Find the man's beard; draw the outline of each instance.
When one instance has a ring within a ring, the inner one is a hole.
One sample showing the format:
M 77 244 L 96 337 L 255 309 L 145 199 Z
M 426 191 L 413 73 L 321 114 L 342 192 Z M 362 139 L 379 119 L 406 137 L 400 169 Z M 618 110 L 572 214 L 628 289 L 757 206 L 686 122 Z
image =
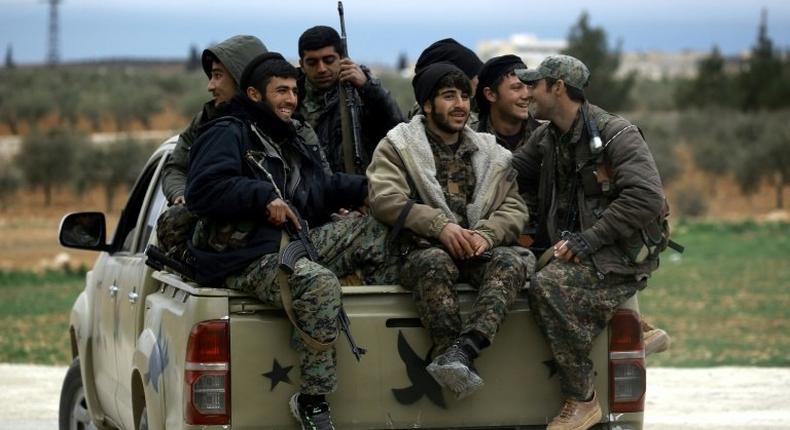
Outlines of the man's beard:
M 461 131 L 468 120 L 469 117 L 467 112 L 467 118 L 461 126 L 457 128 L 451 124 L 449 120 L 449 116 L 453 111 L 449 112 L 445 115 L 435 111 L 430 112 L 431 119 L 437 128 L 446 133 L 456 133 Z

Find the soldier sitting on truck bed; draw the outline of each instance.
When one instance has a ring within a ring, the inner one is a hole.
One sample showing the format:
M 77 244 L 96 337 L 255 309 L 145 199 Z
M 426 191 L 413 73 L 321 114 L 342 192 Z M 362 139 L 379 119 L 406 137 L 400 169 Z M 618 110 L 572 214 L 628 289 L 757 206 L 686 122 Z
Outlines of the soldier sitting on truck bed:
M 650 273 L 658 267 L 658 254 L 668 243 L 665 222 L 667 207 L 658 170 L 648 147 L 636 126 L 588 102 L 583 91 L 590 77 L 588 67 L 576 58 L 564 55 L 548 56 L 536 69 L 520 69 L 515 72 L 527 88 L 527 100 L 536 119 L 550 121 L 535 130 L 527 143 L 513 153 L 513 164 L 518 172 L 519 187 L 532 214 L 541 221 L 536 241 L 549 247 L 548 257 L 555 257 L 535 274 L 528 290 L 529 302 L 535 319 L 545 336 L 558 366 L 562 392 L 565 402 L 560 412 L 548 425 L 548 430 L 587 429 L 601 421 L 602 413 L 593 385 L 593 364 L 589 357 L 594 339 L 603 331 L 619 305 L 645 287 Z
M 341 208 L 359 208 L 368 194 L 365 176 L 325 172 L 313 130 L 307 125 L 291 118 L 297 104 L 297 70 L 276 52 L 257 56 L 245 70 L 241 79 L 241 90 L 224 111 L 225 115 L 209 123 L 195 144 L 191 153 L 186 195 L 187 207 L 200 217 L 190 250 L 196 261 L 199 275 L 237 290 L 256 295 L 263 302 L 286 309 L 295 326 L 294 344 L 300 349 L 301 387 L 288 404 L 303 429 L 334 429 L 325 395 L 336 390 L 336 356 L 332 344 L 338 333 L 337 321 L 341 306 L 341 289 L 337 277 L 348 275 L 361 265 L 374 268 L 386 260 L 386 227 L 368 216 L 352 217 L 329 223 L 330 214 Z M 308 236 L 320 257 L 320 262 L 303 257 L 293 263 L 288 274 L 278 268 L 287 228 L 292 235 L 301 223 L 300 216 L 311 225 L 321 226 L 310 231 Z
M 401 273 L 402 286 L 412 289 L 420 318 L 429 331 L 438 355 L 426 369 L 438 382 L 462 398 L 482 387 L 483 383 L 472 362 L 482 351 L 492 343 L 509 307 L 527 278 L 528 260 L 512 245 L 527 219 L 526 205 L 518 193 L 515 175 L 510 163 L 511 153 L 498 145 L 493 135 L 476 132 L 465 125 L 469 117 L 471 90 L 470 81 L 463 71 L 450 63 L 439 62 L 422 69 L 413 79 L 415 95 L 425 115 L 416 115 L 409 123 L 401 124 L 392 129 L 377 147 L 367 173 L 369 181 L 371 212 L 398 232 L 403 227 L 410 242 Z M 460 278 L 479 288 L 478 296 L 466 323 L 462 323 L 458 298 L 454 285 Z

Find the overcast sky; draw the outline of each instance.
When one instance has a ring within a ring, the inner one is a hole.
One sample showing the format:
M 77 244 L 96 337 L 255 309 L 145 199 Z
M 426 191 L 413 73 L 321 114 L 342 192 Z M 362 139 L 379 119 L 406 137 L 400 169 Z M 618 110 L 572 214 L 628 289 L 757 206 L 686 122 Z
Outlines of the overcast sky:
M 624 50 L 649 50 L 677 51 L 686 48 L 706 50 L 717 44 L 725 53 L 738 53 L 754 44 L 762 6 L 767 8 L 769 35 L 779 47 L 790 48 L 790 0 L 665 0 L 561 1 L 539 2 L 532 0 L 440 1 L 422 0 L 389 1 L 383 0 L 344 0 L 350 55 L 360 62 L 393 64 L 401 51 L 413 59 L 430 43 L 443 37 L 453 37 L 473 49 L 483 39 L 506 39 L 513 33 L 532 33 L 543 39 L 564 39 L 583 9 L 589 11 L 592 25 L 605 27 L 611 44 L 621 39 Z M 242 33 L 257 35 L 272 50 L 281 52 L 288 58 L 296 58 L 297 37 L 309 26 L 323 24 L 338 28 L 337 0 L 63 0 L 60 5 L 60 52 L 63 60 L 115 57 L 176 58 L 185 56 L 192 43 L 202 49 L 211 43 Z M 0 0 L 0 51 L 4 54 L 8 45 L 12 45 L 14 60 L 19 63 L 35 63 L 44 61 L 47 46 L 48 0 Z

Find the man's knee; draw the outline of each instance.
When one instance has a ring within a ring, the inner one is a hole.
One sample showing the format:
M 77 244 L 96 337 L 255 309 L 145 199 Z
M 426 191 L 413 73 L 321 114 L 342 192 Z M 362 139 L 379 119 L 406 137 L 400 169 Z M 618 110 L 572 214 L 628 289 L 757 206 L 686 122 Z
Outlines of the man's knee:
M 422 278 L 428 274 L 435 276 L 446 276 L 455 281 L 458 277 L 458 270 L 456 265 L 451 256 L 443 249 L 436 247 L 432 247 L 412 252 L 407 258 L 407 262 L 404 268 L 407 276 L 418 277 Z
M 316 306 L 329 306 L 340 307 L 342 300 L 342 292 L 339 281 L 336 276 L 332 271 L 321 265 L 308 260 L 303 265 L 299 263 L 306 259 L 302 259 L 298 264 L 297 269 L 291 279 L 292 286 L 295 298 L 301 298 L 310 297 Z

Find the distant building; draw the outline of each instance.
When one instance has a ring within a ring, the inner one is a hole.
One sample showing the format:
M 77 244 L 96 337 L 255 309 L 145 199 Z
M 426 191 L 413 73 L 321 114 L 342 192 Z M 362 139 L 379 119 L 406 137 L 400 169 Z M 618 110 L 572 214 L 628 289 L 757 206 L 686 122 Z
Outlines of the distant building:
M 567 47 L 567 41 L 563 39 L 539 39 L 534 34 L 522 33 L 512 35 L 507 41 L 499 40 L 484 40 L 477 44 L 477 52 L 481 59 L 485 61 L 493 57 L 508 54 L 513 54 L 521 57 L 528 67 L 535 67 L 546 57 L 550 55 L 557 54 Z
M 693 50 L 684 50 L 677 52 L 648 51 L 638 52 L 622 52 L 620 66 L 617 73 L 618 76 L 623 76 L 633 71 L 637 72 L 640 78 L 654 80 L 658 80 L 666 78 L 690 78 L 696 76 L 698 64 L 702 59 L 709 55 L 709 52 Z

